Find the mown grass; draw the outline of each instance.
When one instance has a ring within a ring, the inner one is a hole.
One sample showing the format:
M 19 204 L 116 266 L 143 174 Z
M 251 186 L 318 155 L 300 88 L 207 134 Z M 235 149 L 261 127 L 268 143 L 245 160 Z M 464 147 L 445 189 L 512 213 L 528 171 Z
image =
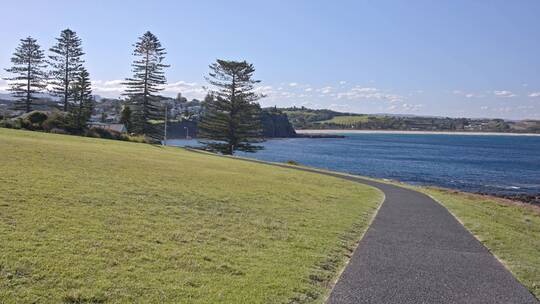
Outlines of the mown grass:
M 334 178 L 158 146 L 34 132 L 0 129 L 0 303 L 279 303 L 322 302 L 334 279 L 380 203 L 383 195 L 374 189 Z
M 430 196 L 446 208 L 481 242 L 495 255 L 530 292 L 540 299 L 540 207 L 485 195 L 481 195 L 440 188 L 416 186 L 393 181 L 362 177 L 380 182 L 392 184 L 422 192 Z M 330 171 L 319 169 L 315 169 L 324 172 Z
M 349 116 L 336 116 L 329 120 L 321 121 L 320 123 L 334 124 L 345 125 L 353 125 L 359 123 L 364 123 L 368 122 L 369 118 L 367 115 L 351 115 Z
M 536 297 L 540 299 L 540 208 L 524 204 L 516 203 L 496 198 L 447 190 L 427 188 L 420 188 L 420 190 L 431 196 L 443 205 L 474 235 L 496 256 L 501 260 L 520 282 L 528 288 Z

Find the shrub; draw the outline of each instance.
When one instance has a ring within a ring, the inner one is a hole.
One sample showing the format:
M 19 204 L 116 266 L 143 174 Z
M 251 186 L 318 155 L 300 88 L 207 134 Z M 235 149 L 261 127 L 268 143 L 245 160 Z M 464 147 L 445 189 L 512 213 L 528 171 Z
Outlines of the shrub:
M 297 162 L 293 160 L 288 160 L 286 163 L 289 165 L 299 166 L 300 164 Z
M 20 129 L 21 127 L 21 123 L 19 119 L 6 119 L 8 120 L 4 120 L 0 121 L 0 127 L 15 129 Z
M 130 135 L 129 134 L 128 139 L 130 142 L 143 143 L 149 143 L 149 142 L 144 136 L 140 135 Z
M 46 131 L 50 131 L 53 129 L 60 129 L 64 130 L 68 133 L 69 133 L 73 130 L 72 121 L 69 114 L 67 113 L 59 112 L 55 112 L 50 115 L 42 124 L 42 128 Z
M 69 133 L 63 129 L 55 128 L 54 128 L 49 131 L 51 133 L 57 134 L 61 134 L 68 135 Z
M 93 127 L 87 130 L 86 130 L 84 135 L 88 137 L 101 138 L 107 139 L 122 140 L 127 141 L 129 140 L 129 136 L 123 133 L 112 130 L 110 130 L 102 128 Z
M 46 113 L 38 111 L 33 111 L 29 113 L 28 113 L 25 118 L 27 120 L 31 123 L 34 124 L 41 126 L 46 119 L 47 121 L 48 116 Z
M 33 112 L 23 114 L 14 121 L 18 121 L 20 125 L 20 129 L 21 128 L 29 130 L 41 130 L 43 129 L 42 125 L 44 121 L 48 118 L 48 116 L 45 112 L 37 111 L 31 111 Z

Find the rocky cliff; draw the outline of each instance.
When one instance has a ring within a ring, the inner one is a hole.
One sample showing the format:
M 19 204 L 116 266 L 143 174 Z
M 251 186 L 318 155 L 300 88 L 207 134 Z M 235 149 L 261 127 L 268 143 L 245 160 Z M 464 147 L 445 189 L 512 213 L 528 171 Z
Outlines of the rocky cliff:
M 273 109 L 264 109 L 261 114 L 261 119 L 263 127 L 263 136 L 267 138 L 288 138 L 297 136 L 295 131 L 292 125 L 289 120 L 287 115 L 280 111 Z
M 263 109 L 261 116 L 261 120 L 263 128 L 263 136 L 266 138 L 288 138 L 297 136 L 295 131 L 292 125 L 289 121 L 287 115 L 279 111 L 272 109 Z M 186 138 L 186 135 L 193 138 L 197 138 L 197 121 L 190 121 L 184 120 L 180 122 L 170 122 L 168 126 L 167 135 L 168 139 L 182 139 Z

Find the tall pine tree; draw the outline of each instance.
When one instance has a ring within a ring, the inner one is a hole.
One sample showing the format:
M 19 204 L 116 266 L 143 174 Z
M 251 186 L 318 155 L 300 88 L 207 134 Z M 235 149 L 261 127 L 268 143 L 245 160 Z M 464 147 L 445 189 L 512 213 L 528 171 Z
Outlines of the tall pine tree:
M 79 130 L 81 130 L 85 127 L 87 122 L 91 115 L 94 107 L 94 103 L 92 95 L 90 76 L 87 70 L 83 67 L 81 67 L 80 71 L 72 84 L 72 93 L 74 102 L 70 109 L 74 122 L 75 127 Z
M 34 103 L 37 98 L 35 95 L 43 91 L 47 87 L 46 78 L 44 53 L 34 38 L 28 37 L 21 40 L 20 44 L 16 49 L 11 60 L 13 66 L 5 71 L 15 74 L 15 76 L 5 80 L 11 81 L 9 90 L 11 91 L 13 96 L 17 98 L 15 105 L 15 109 L 30 112 Z
M 247 152 L 255 152 L 263 148 L 253 144 L 262 141 L 262 129 L 260 117 L 260 105 L 255 102 L 263 96 L 254 92 L 254 85 L 261 81 L 252 79 L 255 69 L 253 65 L 244 61 L 240 62 L 234 61 L 217 60 L 217 62 L 210 65 L 210 72 L 207 80 L 213 88 L 205 100 L 205 112 L 199 125 L 198 135 L 206 140 L 201 141 L 208 149 L 222 153 L 231 155 L 237 150 Z
M 81 40 L 74 31 L 65 28 L 61 33 L 59 38 L 56 38 L 57 42 L 49 51 L 52 53 L 49 57 L 49 62 L 51 69 L 51 77 L 52 93 L 60 98 L 63 105 L 63 110 L 68 112 L 70 103 L 73 101 L 73 94 L 72 85 L 76 80 L 84 62 L 82 58 L 84 54 L 81 45 Z
M 127 87 L 124 94 L 129 97 L 132 112 L 131 119 L 131 127 L 132 131 L 146 136 L 153 141 L 161 141 L 163 134 L 161 127 L 151 122 L 153 120 L 159 120 L 163 119 L 164 113 L 164 107 L 161 103 L 162 99 L 158 94 L 166 83 L 166 80 L 163 69 L 169 66 L 163 63 L 166 53 L 160 42 L 156 36 L 148 31 L 134 44 L 135 48 L 133 54 L 136 57 L 132 64 L 132 70 L 133 74 L 132 78 L 127 78 L 125 84 Z

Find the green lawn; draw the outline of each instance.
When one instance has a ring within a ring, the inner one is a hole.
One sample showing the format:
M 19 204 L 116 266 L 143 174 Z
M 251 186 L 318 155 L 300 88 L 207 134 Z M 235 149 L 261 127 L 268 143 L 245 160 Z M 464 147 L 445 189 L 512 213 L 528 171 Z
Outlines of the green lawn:
M 375 189 L 330 177 L 190 152 L 179 149 L 133 143 L 23 131 L 0 129 L 0 303 L 162 303 L 268 303 L 321 302 L 354 246 L 367 226 L 383 195 Z
M 443 204 L 472 233 L 494 254 L 499 258 L 516 277 L 520 281 L 535 295 L 540 299 L 540 208 L 522 204 L 516 204 L 500 199 L 477 195 L 460 193 L 454 191 L 424 188 L 420 189 Z
M 447 189 L 413 186 L 397 182 L 363 177 L 375 181 L 393 184 L 422 192 L 432 197 L 446 208 L 510 270 L 516 278 L 540 300 L 540 207 L 511 201 L 494 197 L 461 192 Z
M 351 115 L 349 116 L 336 116 L 329 120 L 322 121 L 319 123 L 327 123 L 345 125 L 352 125 L 361 122 L 363 123 L 368 122 L 369 119 L 367 115 Z

